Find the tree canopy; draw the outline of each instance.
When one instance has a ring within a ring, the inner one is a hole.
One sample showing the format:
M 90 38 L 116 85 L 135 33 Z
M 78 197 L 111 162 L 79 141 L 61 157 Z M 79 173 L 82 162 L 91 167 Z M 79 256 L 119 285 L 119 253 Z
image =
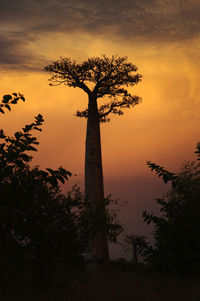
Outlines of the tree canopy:
M 182 167 L 180 173 L 176 174 L 169 172 L 162 167 L 149 161 L 147 165 L 161 177 L 165 183 L 171 182 L 171 188 L 162 199 L 156 199 L 157 203 L 161 206 L 159 217 L 152 213 L 144 212 L 143 214 L 144 220 L 147 224 L 154 223 L 154 244 L 148 246 L 144 252 L 147 262 L 162 271 L 179 272 L 183 273 L 198 272 L 200 265 L 200 217 L 200 162 L 200 143 L 198 143 L 196 148 L 197 160 L 192 162 L 186 162 Z
M 54 86 L 64 84 L 70 87 L 79 88 L 85 91 L 88 95 L 92 95 L 97 99 L 106 97 L 113 98 L 110 102 L 101 105 L 98 110 L 99 116 L 99 120 L 102 122 L 110 121 L 109 115 L 110 113 L 115 114 L 122 115 L 123 113 L 122 109 L 134 106 L 140 102 L 141 98 L 130 93 L 127 88 L 129 86 L 133 86 L 141 80 L 142 76 L 136 73 L 137 68 L 134 64 L 127 62 L 127 57 L 119 57 L 114 55 L 109 59 L 105 54 L 101 57 L 93 57 L 81 63 L 77 63 L 76 61 L 69 58 L 61 58 L 52 64 L 48 65 L 45 69 L 45 71 L 51 72 L 50 85 Z M 79 117 L 83 117 L 87 118 L 88 114 L 88 107 L 83 111 L 77 111 L 76 115 Z

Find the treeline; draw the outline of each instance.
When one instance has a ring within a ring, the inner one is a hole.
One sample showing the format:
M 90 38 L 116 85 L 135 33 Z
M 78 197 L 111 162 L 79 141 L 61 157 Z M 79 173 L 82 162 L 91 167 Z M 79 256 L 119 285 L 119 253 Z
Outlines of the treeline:
M 30 163 L 32 159 L 30 152 L 37 151 L 38 140 L 35 135 L 38 131 L 42 131 L 43 118 L 40 114 L 35 117 L 33 122 L 25 126 L 11 137 L 7 136 L 3 130 L 0 131 L 0 211 L 0 258 L 1 282 L 22 272 L 27 271 L 41 281 L 45 274 L 58 271 L 64 271 L 79 268 L 85 268 L 85 256 L 88 250 L 88 242 L 96 235 L 98 227 L 103 222 L 99 220 L 98 208 L 95 212 L 91 210 L 79 188 L 76 186 L 70 191 L 63 193 L 60 186 L 71 177 L 71 173 L 62 167 L 55 170 L 50 168 L 43 170 L 38 167 L 31 167 Z M 200 142 L 196 148 L 197 161 L 185 163 L 177 175 L 152 162 L 147 162 L 148 167 L 153 171 L 166 183 L 171 182 L 171 188 L 162 199 L 155 199 L 160 206 L 160 216 L 144 211 L 143 216 L 145 223 L 154 225 L 154 243 L 148 243 L 144 237 L 129 236 L 129 242 L 134 247 L 135 259 L 137 261 L 137 252 L 142 256 L 145 266 L 154 271 L 187 274 L 199 272 L 200 265 L 200 151 Z M 115 242 L 118 235 L 124 230 L 117 220 L 116 211 L 110 209 L 111 198 L 107 196 L 105 200 L 106 212 L 106 232 L 109 240 Z M 14 93 L 10 95 L 4 95 L 0 107 L 0 112 L 5 114 L 5 109 L 10 111 L 12 106 L 20 100 L 25 101 L 23 94 Z

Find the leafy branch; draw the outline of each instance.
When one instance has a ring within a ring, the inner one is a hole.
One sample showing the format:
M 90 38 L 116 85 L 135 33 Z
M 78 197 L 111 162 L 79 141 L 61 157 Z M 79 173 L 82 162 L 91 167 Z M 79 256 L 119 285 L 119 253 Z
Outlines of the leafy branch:
M 11 109 L 10 105 L 15 104 L 17 104 L 19 100 L 25 101 L 25 99 L 23 95 L 24 94 L 18 93 L 14 93 L 10 94 L 4 95 L 2 100 L 0 104 L 0 112 L 4 114 L 5 113 L 4 110 L 5 108 L 9 110 L 10 112 L 11 110 Z
M 158 175 L 158 177 L 162 177 L 164 183 L 168 183 L 170 180 L 174 185 L 176 184 L 176 180 L 178 180 L 178 176 L 173 173 L 170 172 L 166 170 L 162 167 L 156 164 L 151 162 L 152 161 L 147 161 L 146 163 L 148 167 Z

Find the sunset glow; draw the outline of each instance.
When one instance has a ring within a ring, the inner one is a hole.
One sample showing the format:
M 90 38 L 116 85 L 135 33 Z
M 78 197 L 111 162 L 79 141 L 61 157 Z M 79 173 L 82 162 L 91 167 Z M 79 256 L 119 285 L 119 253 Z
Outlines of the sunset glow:
M 40 144 L 34 157 L 33 164 L 52 168 L 62 166 L 76 174 L 67 184 L 67 189 L 77 182 L 83 188 L 84 158 L 84 149 L 86 126 L 86 120 L 80 119 L 74 116 L 76 110 L 83 109 L 87 106 L 87 96 L 80 90 L 63 86 L 53 87 L 48 86 L 49 74 L 43 71 L 44 66 L 62 57 L 69 57 L 81 62 L 89 57 L 115 54 L 126 57 L 138 67 L 138 71 L 143 77 L 141 82 L 129 90 L 134 94 L 142 97 L 142 103 L 124 112 L 123 117 L 113 116 L 110 123 L 101 125 L 102 146 L 105 192 L 129 203 L 120 209 L 122 222 L 128 223 L 127 233 L 146 234 L 146 229 L 141 216 L 143 209 L 155 208 L 154 198 L 161 196 L 166 188 L 147 168 L 145 162 L 149 159 L 176 173 L 184 160 L 193 160 L 195 145 L 200 139 L 199 125 L 200 107 L 200 26 L 197 12 L 200 12 L 200 3 L 196 0 L 184 1 L 180 11 L 180 1 L 161 1 L 157 0 L 145 1 L 131 1 L 86 1 L 75 4 L 60 0 L 55 3 L 51 1 L 44 1 L 42 5 L 38 0 L 28 8 L 22 1 L 18 1 L 15 8 L 8 8 L 6 1 L 0 15 L 4 14 L 1 20 L 0 57 L 0 83 L 1 95 L 19 91 L 24 94 L 27 102 L 18 105 L 1 117 L 1 128 L 11 135 L 33 119 L 39 112 L 45 119 L 43 130 L 39 135 Z M 102 2 L 105 2 L 105 13 L 102 12 Z

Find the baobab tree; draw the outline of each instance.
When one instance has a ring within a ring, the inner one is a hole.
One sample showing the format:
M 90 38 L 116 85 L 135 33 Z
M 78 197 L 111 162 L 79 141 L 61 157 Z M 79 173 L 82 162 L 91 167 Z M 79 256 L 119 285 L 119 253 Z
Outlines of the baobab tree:
M 119 57 L 114 55 L 109 59 L 105 54 L 101 57 L 93 57 L 81 63 L 77 63 L 76 61 L 69 58 L 61 58 L 53 63 L 45 67 L 45 71 L 50 72 L 50 85 L 55 86 L 62 84 L 72 87 L 81 89 L 88 95 L 88 107 L 83 111 L 77 111 L 76 116 L 87 118 L 87 126 L 85 152 L 85 196 L 90 212 L 98 212 L 98 220 L 102 222 L 98 223 L 98 228 L 94 237 L 90 239 L 88 255 L 88 260 L 95 265 L 97 262 L 106 263 L 109 259 L 106 229 L 103 179 L 102 164 L 100 129 L 100 122 L 110 122 L 110 114 L 123 115 L 122 109 L 133 107 L 141 101 L 140 97 L 131 94 L 127 89 L 128 86 L 133 86 L 141 80 L 141 75 L 136 73 L 137 68 L 134 64 L 127 62 L 127 57 Z M 107 102 L 98 106 L 98 102 L 102 101 L 107 96 Z
M 125 241 L 128 245 L 129 246 L 131 247 L 132 251 L 132 262 L 136 264 L 137 266 L 138 260 L 138 253 L 144 249 L 147 245 L 146 241 L 146 237 L 141 235 L 127 235 Z

